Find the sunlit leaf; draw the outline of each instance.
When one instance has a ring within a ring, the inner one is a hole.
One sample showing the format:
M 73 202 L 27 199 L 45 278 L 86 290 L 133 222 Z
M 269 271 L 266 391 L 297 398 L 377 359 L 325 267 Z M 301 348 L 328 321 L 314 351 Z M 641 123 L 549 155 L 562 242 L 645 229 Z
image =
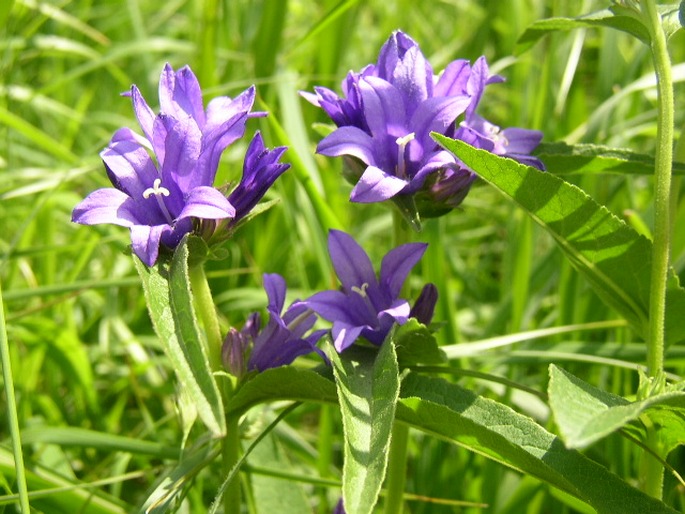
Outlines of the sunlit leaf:
M 204 345 L 204 337 L 200 331 L 194 310 L 188 270 L 188 238 L 186 237 L 178 247 L 171 262 L 161 256 L 155 267 L 147 267 L 138 258 L 134 257 L 135 264 L 142 281 L 149 312 L 155 329 L 162 343 L 180 384 L 194 401 L 197 414 L 214 436 L 222 436 L 226 432 L 224 413 L 220 394 L 210 368 Z
M 524 473 L 531 475 L 588 503 L 600 514 L 613 514 L 676 513 L 673 509 L 633 487 L 605 468 L 575 450 L 567 449 L 559 439 L 534 421 L 495 401 L 483 398 L 459 386 L 440 379 L 410 373 L 402 382 L 401 398 L 397 410 L 397 418 L 427 432 L 438 435 Z
M 683 440 L 683 418 L 685 414 L 685 392 L 675 391 L 656 395 L 641 401 L 631 402 L 624 398 L 599 389 L 587 383 L 552 364 L 550 368 L 549 401 L 562 437 L 568 448 L 583 448 L 612 433 L 630 423 L 636 421 L 643 413 L 656 414 L 657 419 L 663 418 L 663 414 L 656 411 L 670 411 L 671 416 L 680 417 L 680 422 L 663 424 L 678 430 L 680 434 L 673 432 L 676 441 L 671 441 L 669 451 L 678 440 Z M 641 423 L 632 428 L 640 435 L 644 435 L 644 428 Z
M 600 145 L 588 144 L 569 145 L 562 142 L 540 144 L 534 153 L 544 162 L 549 172 L 555 174 L 588 173 L 612 173 L 638 175 L 654 175 L 654 157 L 634 152 L 630 150 L 613 148 Z M 673 162 L 673 174 L 685 175 L 685 163 Z
M 577 187 L 553 175 L 473 147 L 461 141 L 451 139 L 435 134 L 436 140 L 448 150 L 454 153 L 483 179 L 521 207 L 539 224 L 548 231 L 576 269 L 582 273 L 599 296 L 622 315 L 645 339 L 648 319 L 652 244 L 646 239 Z M 665 338 L 668 345 L 685 339 L 685 325 L 682 321 L 682 314 L 685 310 L 685 290 L 681 287 L 675 274 L 671 272 L 668 280 L 666 298 L 667 305 Z
M 386 471 L 390 438 L 399 390 L 399 370 L 393 344 L 387 338 L 378 351 L 374 348 L 362 348 L 354 345 L 339 355 L 330 344 L 329 357 L 333 365 L 343 422 L 344 444 L 343 489 L 343 499 L 347 511 L 362 514 L 370 514 L 377 500 Z

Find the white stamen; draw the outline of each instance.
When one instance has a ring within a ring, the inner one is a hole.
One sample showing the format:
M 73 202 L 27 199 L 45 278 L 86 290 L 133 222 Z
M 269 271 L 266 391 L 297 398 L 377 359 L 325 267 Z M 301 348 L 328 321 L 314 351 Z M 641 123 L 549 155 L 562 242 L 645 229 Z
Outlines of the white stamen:
M 406 168 L 405 159 L 404 155 L 406 146 L 413 140 L 415 139 L 415 133 L 412 132 L 404 136 L 400 137 L 396 139 L 396 143 L 398 146 L 397 171 L 396 175 L 400 178 L 406 178 Z
M 173 218 L 167 208 L 164 202 L 162 196 L 167 197 L 170 195 L 170 191 L 166 188 L 161 186 L 161 178 L 156 178 L 153 183 L 153 187 L 146 189 L 143 193 L 143 198 L 146 199 L 150 198 L 150 196 L 154 196 L 157 203 L 160 209 L 169 223 L 169 224 L 173 224 Z
M 368 283 L 364 283 L 360 286 L 362 287 L 352 286 L 350 291 L 354 292 L 358 294 L 363 298 L 367 298 L 366 290 L 369 286 L 369 284 Z
M 161 187 L 161 178 L 156 178 L 153 183 L 153 187 L 146 189 L 143 193 L 143 198 L 148 199 L 152 195 L 156 196 L 161 195 L 168 197 L 170 193 L 168 189 L 164 187 Z

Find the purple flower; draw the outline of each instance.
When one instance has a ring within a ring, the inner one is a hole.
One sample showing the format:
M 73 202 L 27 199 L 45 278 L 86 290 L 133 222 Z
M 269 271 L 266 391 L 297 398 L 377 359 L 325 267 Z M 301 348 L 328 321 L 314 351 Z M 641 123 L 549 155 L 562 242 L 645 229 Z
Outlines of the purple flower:
M 297 357 L 315 351 L 325 359 L 323 352 L 315 346 L 317 342 L 327 330 L 317 330 L 305 336 L 312 328 L 316 321 L 316 317 L 313 311 L 301 302 L 297 301 L 292 304 L 283 313 L 286 291 L 286 282 L 279 274 L 264 274 L 264 285 L 269 301 L 267 309 L 269 316 L 269 320 L 266 326 L 260 330 L 260 316 L 256 313 L 252 314 L 241 331 L 233 329 L 229 331 L 222 349 L 224 364 L 234 375 L 240 377 L 246 371 L 262 371 L 292 363 Z
M 190 68 L 184 67 L 176 72 L 167 64 L 162 72 L 159 85 L 160 114 L 155 115 L 134 84 L 129 94 L 144 137 L 127 128 L 122 128 L 115 133 L 108 147 L 100 154 L 113 187 L 96 190 L 75 207 L 71 217 L 74 222 L 88 225 L 106 223 L 130 227 L 133 252 L 149 266 L 157 261 L 160 244 L 173 249 L 185 234 L 194 230 L 193 219 L 206 220 L 233 219 L 237 211 L 229 200 L 213 186 L 220 155 L 226 147 L 244 134 L 247 119 L 265 113 L 250 113 L 255 97 L 253 86 L 234 99 L 220 97 L 210 101 L 205 111 L 199 85 Z
M 412 315 L 409 303 L 399 296 L 406 277 L 425 252 L 427 245 L 422 243 L 411 243 L 402 245 L 390 251 L 382 260 L 379 279 L 375 274 L 371 261 L 365 252 L 350 235 L 340 231 L 330 230 L 328 241 L 329 252 L 335 271 L 342 285 L 342 291 L 335 290 L 319 292 L 302 302 L 326 320 L 333 322 L 332 333 L 335 348 L 340 352 L 354 343 L 360 336 L 377 345 L 381 345 L 394 323 L 404 324 Z M 426 290 L 420 308 L 420 313 L 432 316 L 433 305 L 437 296 Z
M 261 134 L 257 132 L 248 147 L 244 161 L 243 174 L 241 181 L 228 197 L 229 202 L 234 206 L 236 211 L 235 216 L 231 221 L 232 226 L 247 215 L 261 199 L 279 176 L 291 166 L 288 164 L 280 163 L 279 160 L 288 147 L 278 147 L 270 150 L 265 147 Z
M 490 75 L 485 59 L 481 57 L 472 65 L 466 60 L 453 60 L 438 77 L 414 40 L 400 31 L 395 31 L 381 49 L 377 63 L 369 65 L 358 73 L 350 72 L 342 84 L 343 97 L 324 87 L 315 87 L 315 94 L 301 93 L 307 100 L 323 109 L 338 128 L 319 143 L 316 152 L 329 156 L 346 156 L 346 178 L 355 184 L 350 197 L 351 201 L 364 203 L 392 200 L 404 211 L 416 209 L 412 202 L 417 200 L 424 215 L 439 215 L 459 205 L 477 176 L 452 154 L 439 147 L 430 136 L 431 131 L 454 137 L 468 137 L 491 151 L 516 158 L 522 162 L 540 164 L 538 160 L 527 155 L 539 142 L 540 133 L 521 129 L 488 130 L 475 113 L 486 86 L 504 80 L 496 75 Z M 457 130 L 455 123 L 463 115 L 464 121 Z

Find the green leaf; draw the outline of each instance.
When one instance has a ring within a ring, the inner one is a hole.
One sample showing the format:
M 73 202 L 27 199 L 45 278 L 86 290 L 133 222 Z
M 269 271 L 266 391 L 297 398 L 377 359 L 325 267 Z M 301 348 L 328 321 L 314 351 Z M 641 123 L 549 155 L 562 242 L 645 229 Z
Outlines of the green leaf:
M 570 261 L 586 278 L 599 296 L 622 315 L 644 338 L 646 334 L 649 305 L 650 275 L 652 246 L 650 241 L 639 234 L 580 189 L 553 175 L 473 147 L 463 142 L 435 134 L 436 141 L 456 155 L 482 178 L 527 211 L 532 218 L 549 232 Z M 685 310 L 685 290 L 681 288 L 675 275 L 671 270 L 667 287 L 666 340 L 668 345 L 685 339 L 685 325 L 682 321 L 682 314 Z
M 632 9 L 614 5 L 611 9 L 605 9 L 577 17 L 569 18 L 562 17 L 543 19 L 535 22 L 526 29 L 517 42 L 516 53 L 521 53 L 532 46 L 545 35 L 554 32 L 571 30 L 581 28 L 604 27 L 616 29 L 628 33 L 647 44 L 650 39 L 649 31 L 640 18 L 640 14 Z M 657 6 L 662 18 L 665 33 L 669 38 L 677 29 L 678 4 L 666 4 Z
M 554 174 L 587 173 L 612 173 L 642 175 L 654 175 L 654 157 L 636 153 L 630 150 L 613 148 L 601 145 L 587 144 L 569 145 L 562 142 L 543 143 L 538 146 L 535 153 L 545 164 L 549 172 Z M 673 162 L 673 173 L 679 175 L 685 174 L 685 163 Z
M 231 416 L 241 415 L 254 405 L 265 402 L 283 400 L 310 401 L 328 403 L 337 403 L 337 395 L 335 386 L 331 378 L 327 378 L 315 371 L 297 368 L 293 366 L 284 366 L 268 369 L 255 375 L 239 387 L 229 400 L 226 406 L 226 413 Z
M 278 513 L 283 514 L 299 514 L 311 511 L 302 485 L 294 480 L 285 480 L 281 477 L 272 477 L 266 474 L 271 469 L 280 473 L 286 473 L 290 472 L 294 475 L 295 471 L 279 442 L 279 439 L 272 434 L 268 434 L 252 451 L 248 459 L 249 466 L 255 466 L 260 469 L 261 473 L 250 473 L 250 479 L 254 498 L 255 512 L 262 514 Z
M 188 393 L 195 403 L 199 417 L 216 438 L 223 436 L 226 430 L 223 406 L 217 385 L 211 371 L 205 349 L 203 335 L 200 331 L 194 310 L 188 272 L 189 245 L 187 236 L 177 248 L 171 262 L 160 256 L 155 267 L 147 267 L 138 258 L 134 257 L 135 264 L 142 281 L 148 308 L 155 330 L 163 345 L 166 354 L 170 361 L 182 388 Z
M 397 419 L 425 431 L 442 437 L 554 486 L 588 503 L 600 514 L 643 514 L 676 513 L 673 509 L 633 487 L 605 468 L 575 450 L 567 449 L 559 439 L 532 420 L 495 401 L 480 397 L 465 389 L 441 379 L 410 373 L 402 382 L 401 398 L 397 407 Z
M 666 448 L 668 452 L 683 438 L 683 416 L 685 412 L 685 393 L 678 391 L 664 393 L 636 402 L 631 402 L 622 397 L 600 390 L 552 364 L 550 366 L 549 401 L 562 438 L 568 448 L 583 448 L 635 421 L 644 413 L 655 414 L 657 419 L 663 419 L 662 414 L 655 411 L 664 409 L 681 419 L 673 427 L 679 427 L 678 432 L 670 431 L 675 438 L 669 441 Z M 638 436 L 645 436 L 644 427 L 641 423 L 634 426 Z
M 422 324 L 412 317 L 408 322 L 397 328 L 394 338 L 397 357 L 400 367 L 406 367 L 417 364 L 441 364 L 447 361 L 447 357 L 439 347 L 435 338 L 426 326 Z
M 609 9 L 605 9 L 577 17 L 570 18 L 558 17 L 539 20 L 535 22 L 526 29 L 517 42 L 516 52 L 520 53 L 531 47 L 540 39 L 547 34 L 559 31 L 566 31 L 580 28 L 603 27 L 609 27 L 624 31 L 645 42 L 649 41 L 649 33 L 642 22 L 627 14 L 617 15 Z
M 343 499 L 347 512 L 362 514 L 371 513 L 376 502 L 386 473 L 389 445 L 399 390 L 399 371 L 394 348 L 389 336 L 379 349 L 352 346 L 340 354 L 329 344 L 329 357 L 333 365 L 342 417 L 344 438 Z
M 218 451 L 212 450 L 209 445 L 203 445 L 186 452 L 181 460 L 174 466 L 166 471 L 158 478 L 145 501 L 138 511 L 139 514 L 161 514 L 167 512 L 175 512 L 178 506 L 179 498 L 184 489 L 198 473 L 216 459 Z

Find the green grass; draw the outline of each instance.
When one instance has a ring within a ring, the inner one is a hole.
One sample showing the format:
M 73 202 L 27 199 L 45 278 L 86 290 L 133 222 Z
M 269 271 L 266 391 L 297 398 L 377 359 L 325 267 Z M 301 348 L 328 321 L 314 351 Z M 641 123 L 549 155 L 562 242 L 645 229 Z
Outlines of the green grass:
M 192 66 L 208 96 L 235 95 L 254 82 L 270 118 L 249 121 L 248 133 L 261 129 L 269 146 L 288 144 L 287 161 L 294 164 L 269 195 L 280 203 L 242 229 L 227 245 L 228 259 L 211 263 L 207 270 L 224 326 L 241 325 L 250 311 L 265 307 L 260 274 L 273 271 L 286 275 L 293 298 L 333 283 L 325 245 L 326 230 L 334 225 L 353 233 L 377 263 L 391 245 L 391 214 L 383 206 L 348 204 L 350 186 L 341 180 L 341 161 L 313 155 L 320 136 L 312 126 L 327 119 L 296 93 L 320 84 L 337 89 L 346 72 L 372 62 L 390 33 L 399 27 L 416 39 L 437 70 L 455 58 L 475 59 L 482 54 L 508 82 L 488 87 L 481 113 L 501 125 L 543 129 L 546 141 L 592 142 L 653 153 L 656 114 L 653 88 L 630 90 L 628 86 L 653 70 L 645 47 L 621 33 L 601 29 L 555 34 L 515 57 L 516 39 L 531 22 L 547 16 L 571 16 L 606 6 L 604 2 L 552 0 L 381 1 L 297 0 L 224 1 L 64 0 L 55 1 L 15 0 L 0 7 L 0 21 L 7 15 L 0 43 L 0 278 L 31 507 L 41 512 L 130 512 L 142 505 L 163 470 L 174 465 L 183 434 L 176 406 L 179 392 L 150 323 L 128 246 L 127 229 L 111 226 L 85 227 L 70 223 L 71 210 L 86 194 L 109 183 L 98 156 L 117 127 L 137 127 L 128 99 L 119 96 L 135 82 L 154 107 L 158 77 L 164 63 Z M 446 324 L 437 336 L 441 344 L 475 342 L 518 332 L 617 319 L 566 262 L 549 237 L 487 186 L 477 185 L 457 212 L 429 223 L 414 239 L 431 242 L 414 282 L 438 282 L 441 295 L 436 318 Z M 419 496 L 490 504 L 490 509 L 411 501 L 411 513 L 574 513 L 575 502 L 544 485 L 428 435 L 411 432 L 408 491 Z M 563 362 L 565 369 L 615 394 L 634 395 L 639 377 L 620 363 L 645 363 L 642 346 L 630 328 L 614 326 L 588 331 L 558 332 L 457 360 L 458 367 L 496 376 L 544 392 L 548 361 Z M 307 404 L 288 416 L 274 433 L 291 480 L 302 483 L 312 512 L 331 512 L 340 489 L 314 481 L 319 478 L 339 483 L 341 464 L 339 412 Z M 648 177 L 566 176 L 620 216 L 629 211 L 649 229 L 652 221 L 652 183 Z M 551 425 L 545 402 L 494 381 L 455 376 L 454 380 Z M 619 436 L 612 436 L 589 449 L 589 455 L 626 478 L 636 477 L 639 451 Z M 17 505 L 18 477 L 12 458 L 8 409 L 0 408 L 0 505 Z M 221 482 L 218 463 L 195 476 L 183 501 L 189 513 L 207 510 Z M 220 182 L 238 181 L 246 141 L 225 152 L 219 174 Z M 274 418 L 278 405 L 250 413 L 254 435 Z M 685 268 L 685 236 L 674 240 L 673 261 L 682 279 Z M 669 372 L 685 376 L 685 361 L 679 347 L 666 357 Z M 669 44 L 674 64 L 685 61 L 683 30 Z M 255 459 L 252 475 L 273 486 L 283 479 L 261 475 Z M 682 488 L 667 500 L 680 510 L 685 504 Z M 683 470 L 683 452 L 675 452 L 672 465 Z M 685 112 L 680 105 L 675 124 L 683 129 Z M 685 208 L 679 209 L 675 226 L 685 223 Z M 685 94 L 681 75 L 675 102 Z M 248 500 L 252 506 L 260 502 L 255 492 Z

